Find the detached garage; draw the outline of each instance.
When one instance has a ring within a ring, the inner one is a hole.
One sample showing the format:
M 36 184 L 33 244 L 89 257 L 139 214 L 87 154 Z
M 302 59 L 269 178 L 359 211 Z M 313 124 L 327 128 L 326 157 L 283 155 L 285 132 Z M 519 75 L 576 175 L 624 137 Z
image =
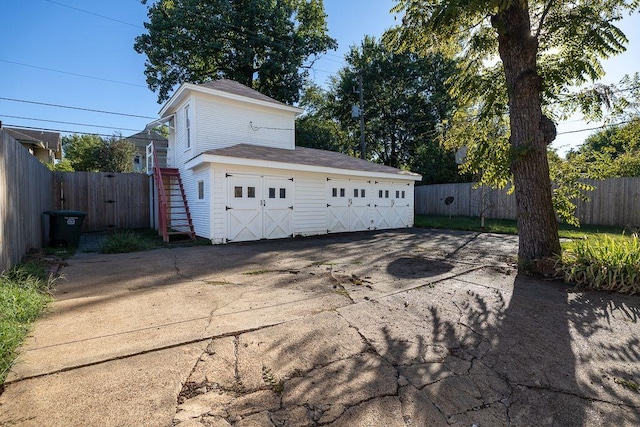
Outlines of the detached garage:
M 281 238 L 343 232 L 409 227 L 413 225 L 414 182 L 421 179 L 419 175 L 330 151 L 295 147 L 294 134 L 295 117 L 303 111 L 278 102 L 235 82 L 222 80 L 201 85 L 183 84 L 161 111 L 162 121 L 168 123 L 170 128 L 168 160 L 169 166 L 177 169 L 181 175 L 195 234 L 218 243 Z

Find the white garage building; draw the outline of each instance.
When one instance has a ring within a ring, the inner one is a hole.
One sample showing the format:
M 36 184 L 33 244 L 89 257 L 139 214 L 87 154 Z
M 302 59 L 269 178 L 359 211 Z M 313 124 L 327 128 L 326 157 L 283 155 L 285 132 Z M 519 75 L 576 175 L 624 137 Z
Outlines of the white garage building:
M 168 123 L 170 131 L 166 168 L 154 168 L 158 189 L 160 206 L 158 210 L 160 227 L 166 234 L 179 233 L 181 229 L 218 243 L 303 236 L 331 233 L 409 227 L 413 225 L 414 197 L 414 182 L 421 179 L 420 175 L 333 152 L 295 146 L 295 118 L 304 110 L 283 104 L 234 81 L 221 80 L 199 85 L 183 84 L 160 111 L 161 119 L 153 123 Z M 184 188 L 182 192 L 171 192 L 172 184 L 174 189 Z M 186 213 L 179 208 L 183 201 Z

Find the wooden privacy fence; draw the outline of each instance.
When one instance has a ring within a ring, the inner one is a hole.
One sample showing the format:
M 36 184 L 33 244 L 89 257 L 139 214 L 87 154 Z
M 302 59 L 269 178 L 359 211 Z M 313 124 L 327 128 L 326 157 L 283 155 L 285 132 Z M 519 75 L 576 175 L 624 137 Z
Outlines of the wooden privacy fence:
M 53 208 L 53 196 L 52 189 L 53 173 L 48 169 L 24 147 L 13 138 L 4 132 L 0 130 L 0 271 L 7 269 L 20 261 L 30 248 L 41 248 L 44 242 L 44 234 L 43 230 L 44 222 L 43 211 Z
M 462 183 L 460 184 L 444 184 L 421 186 L 415 187 L 415 210 L 417 214 L 430 215 L 479 216 L 484 212 L 486 218 L 516 219 L 515 195 L 507 195 L 507 190 L 497 190 L 486 187 L 474 188 L 475 183 Z M 601 181 L 585 179 L 585 183 L 592 185 L 597 188 L 592 192 L 587 192 L 591 202 L 576 201 L 576 215 L 582 224 L 610 225 L 626 227 L 640 227 L 640 176 L 630 178 L 611 178 Z M 448 205 L 444 203 L 450 196 L 454 199 Z
M 145 174 L 137 173 L 104 173 L 82 172 L 55 172 L 54 179 L 55 209 L 82 211 L 87 213 L 81 231 L 86 232 L 120 229 L 148 228 L 150 223 L 149 177 Z

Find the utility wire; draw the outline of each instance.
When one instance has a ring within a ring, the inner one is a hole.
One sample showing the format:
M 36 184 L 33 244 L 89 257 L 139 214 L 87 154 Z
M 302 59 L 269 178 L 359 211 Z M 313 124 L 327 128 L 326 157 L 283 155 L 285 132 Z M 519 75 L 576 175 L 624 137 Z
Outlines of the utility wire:
M 128 117 L 141 118 L 153 120 L 157 119 L 159 117 L 155 117 L 139 115 L 100 110 L 78 107 L 68 106 L 56 104 L 46 103 L 34 101 L 23 100 L 12 98 L 0 97 L 0 100 L 5 100 L 7 101 L 25 103 L 39 105 L 61 108 L 76 110 L 92 112 L 122 116 Z
M 123 24 L 134 27 L 144 29 L 144 27 L 139 25 L 133 24 L 128 22 L 113 18 L 107 16 L 92 12 L 72 6 L 54 1 L 50 0 L 44 0 L 50 3 L 69 8 L 77 11 L 95 16 Z
M 130 86 L 139 87 L 147 89 L 147 86 L 133 83 L 120 81 L 92 76 L 76 73 L 60 70 L 44 67 L 13 61 L 2 59 L 0 59 L 0 62 L 22 66 L 37 69 L 69 75 L 90 79 L 113 83 L 126 85 Z
M 73 122 L 61 121 L 42 119 L 9 115 L 0 114 L 0 118 L 1 117 L 26 120 L 63 124 L 82 126 L 91 127 L 95 127 L 108 129 L 112 129 L 132 131 L 140 131 L 139 129 L 121 128 L 113 126 L 107 126 L 92 124 L 79 123 Z

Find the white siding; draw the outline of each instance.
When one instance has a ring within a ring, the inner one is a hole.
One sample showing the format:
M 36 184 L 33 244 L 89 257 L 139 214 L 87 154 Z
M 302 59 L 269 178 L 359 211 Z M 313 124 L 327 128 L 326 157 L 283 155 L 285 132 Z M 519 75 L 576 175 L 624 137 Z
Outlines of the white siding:
M 286 149 L 294 149 L 295 130 L 294 132 L 295 118 L 294 113 L 289 113 L 227 100 L 223 103 L 221 100 L 207 98 L 199 94 L 191 104 L 196 104 L 195 119 L 196 124 L 195 133 L 196 139 L 195 143 L 197 147 L 194 155 L 210 150 L 231 146 L 242 143 Z
M 214 192 L 213 199 L 213 206 L 211 206 L 211 211 L 213 215 L 213 235 L 212 237 L 213 243 L 224 243 L 226 238 L 226 214 L 227 188 L 226 169 L 218 167 L 218 169 L 212 165 L 214 177 L 214 183 L 213 188 Z
M 326 195 L 326 176 L 318 174 L 308 174 L 298 173 L 294 178 L 295 205 L 294 206 L 294 234 L 304 236 L 319 234 L 326 234 L 327 230 L 326 217 L 327 202 Z
M 185 171 L 183 178 L 183 182 L 188 199 L 188 203 L 195 231 L 197 236 L 205 238 L 212 238 L 211 234 L 209 218 L 211 201 L 211 185 L 209 172 L 209 168 L 202 168 L 195 172 Z M 198 190 L 197 185 L 198 181 L 204 181 L 204 200 L 198 199 Z M 186 175 L 191 175 L 189 178 L 189 191 L 187 191 Z

